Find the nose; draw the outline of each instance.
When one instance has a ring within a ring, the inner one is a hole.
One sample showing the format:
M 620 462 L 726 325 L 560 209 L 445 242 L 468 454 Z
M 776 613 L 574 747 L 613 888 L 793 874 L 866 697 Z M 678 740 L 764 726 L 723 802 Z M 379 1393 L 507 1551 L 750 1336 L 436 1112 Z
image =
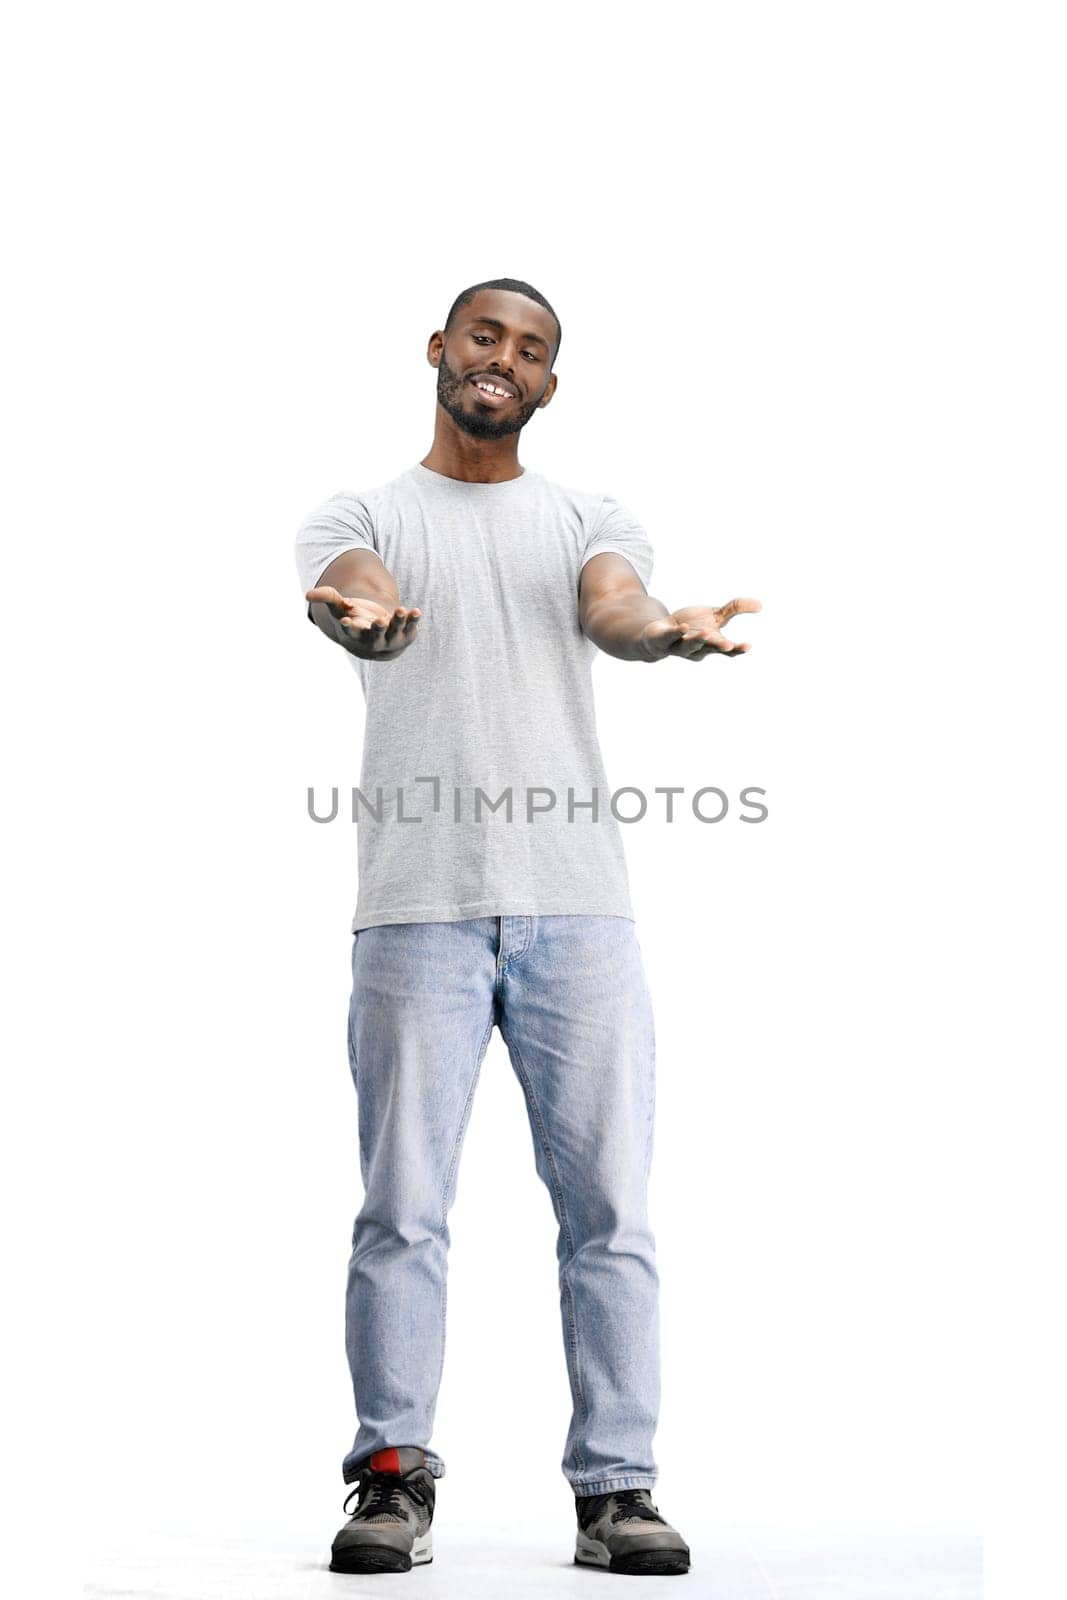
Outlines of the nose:
M 503 375 L 514 378 L 514 359 L 511 345 L 502 337 L 498 345 L 496 356 L 491 363 L 489 370 L 497 370 Z

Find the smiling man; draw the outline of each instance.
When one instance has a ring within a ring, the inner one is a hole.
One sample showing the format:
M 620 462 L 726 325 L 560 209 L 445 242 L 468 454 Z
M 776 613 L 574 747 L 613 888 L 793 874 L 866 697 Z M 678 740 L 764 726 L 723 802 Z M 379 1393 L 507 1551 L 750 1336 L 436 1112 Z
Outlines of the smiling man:
M 562 1334 L 573 1405 L 561 1466 L 576 1499 L 576 1561 L 620 1573 L 669 1574 L 689 1570 L 689 1547 L 651 1501 L 658 1472 L 652 1449 L 660 1402 L 658 1274 L 647 1205 L 655 1100 L 655 1031 L 621 844 L 597 739 L 590 668 L 598 650 L 642 664 L 746 653 L 721 631 L 734 614 L 761 609 L 754 599 L 671 610 L 647 593 L 653 550 L 641 523 L 608 494 L 566 488 L 518 463 L 519 432 L 555 395 L 561 325 L 546 298 L 522 280 L 496 279 L 462 291 L 426 350 L 438 377 L 433 445 L 422 460 L 376 488 L 336 494 L 306 518 L 297 535 L 296 558 L 311 621 L 350 656 L 366 698 L 348 1044 L 358 1106 L 363 1203 L 355 1221 L 346 1295 L 346 1343 L 359 1426 L 341 1469 L 359 1504 L 332 1544 L 332 1571 L 408 1570 L 431 1559 L 436 1484 L 446 1467 L 430 1439 L 444 1357 L 449 1212 L 478 1074 L 495 1025 L 525 1093 L 536 1164 L 555 1208 Z

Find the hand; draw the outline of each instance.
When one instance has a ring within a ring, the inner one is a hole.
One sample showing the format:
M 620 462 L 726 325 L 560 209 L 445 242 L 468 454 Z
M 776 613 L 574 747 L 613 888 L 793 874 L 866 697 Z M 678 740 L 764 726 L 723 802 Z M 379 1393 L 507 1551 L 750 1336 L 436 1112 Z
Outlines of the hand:
M 364 659 L 394 659 L 416 638 L 421 610 L 396 606 L 393 610 L 369 599 L 344 597 L 333 586 L 320 586 L 307 591 L 305 598 L 309 603 L 320 602 L 326 605 L 344 633 L 355 642 L 356 648 L 350 652 Z
M 710 654 L 734 656 L 747 652 L 750 648 L 749 643 L 736 643 L 725 636 L 721 630 L 736 614 L 759 612 L 762 608 L 759 600 L 742 598 L 732 600 L 719 608 L 698 606 L 683 608 L 647 624 L 639 637 L 639 645 L 646 660 L 655 661 L 670 655 L 682 656 L 691 660 L 699 660 Z

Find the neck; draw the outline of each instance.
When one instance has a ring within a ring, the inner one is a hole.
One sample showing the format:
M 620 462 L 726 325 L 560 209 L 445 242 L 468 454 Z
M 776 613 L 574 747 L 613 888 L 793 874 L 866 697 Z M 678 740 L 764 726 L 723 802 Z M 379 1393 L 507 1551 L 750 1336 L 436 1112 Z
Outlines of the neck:
M 501 482 L 516 478 L 524 472 L 518 458 L 518 432 L 495 439 L 484 439 L 473 436 L 460 429 L 444 409 L 438 404 L 432 447 L 421 463 L 424 467 L 449 477 L 468 482 Z

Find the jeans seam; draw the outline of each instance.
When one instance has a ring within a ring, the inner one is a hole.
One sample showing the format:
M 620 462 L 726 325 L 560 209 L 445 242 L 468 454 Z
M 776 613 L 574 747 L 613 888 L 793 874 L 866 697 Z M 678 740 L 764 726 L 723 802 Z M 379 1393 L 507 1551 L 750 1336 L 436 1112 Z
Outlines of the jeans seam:
M 497 987 L 510 972 L 512 967 L 525 957 L 533 942 L 533 933 L 534 917 L 524 917 L 523 942 L 521 948 L 509 954 L 499 967 L 496 976 L 496 983 Z M 508 919 L 500 917 L 501 933 L 503 922 Z
M 358 1090 L 358 1064 L 353 1025 L 354 1017 L 355 982 L 353 969 L 353 987 L 348 1010 L 347 1028 L 351 1071 Z M 351 953 L 351 964 L 354 970 L 354 961 L 358 938 L 358 933 L 353 938 Z
M 652 1161 L 657 1092 L 657 1082 L 658 1074 L 656 1056 L 656 1043 L 653 1023 L 650 1052 L 651 1068 L 651 1091 L 648 1118 L 648 1125 L 645 1156 L 645 1171 L 646 1181 L 650 1174 Z
M 356 1080 L 358 1086 L 358 1064 L 356 1054 L 351 1007 L 350 1006 L 348 1021 L 348 1041 L 349 1047 L 350 1063 L 353 1075 Z
M 447 1232 L 449 1194 L 458 1159 L 459 1152 L 484 1058 L 488 1046 L 495 1020 L 492 1014 L 480 1045 L 473 1074 L 455 1138 L 447 1171 L 442 1199 L 441 1232 Z M 447 1286 L 448 1268 L 447 1254 L 441 1281 L 440 1309 L 441 1323 L 441 1349 L 437 1385 L 439 1390 L 443 1376 L 445 1356 L 447 1325 Z
M 574 1239 L 567 1215 L 562 1186 L 556 1161 L 550 1147 L 546 1127 L 532 1083 L 516 1043 L 508 1038 L 508 1047 L 513 1053 L 528 1099 L 528 1103 L 535 1116 L 536 1124 L 552 1178 L 559 1210 L 559 1216 L 569 1252 L 567 1262 L 561 1266 L 560 1276 L 567 1309 L 572 1357 L 571 1365 L 580 1408 L 580 1422 L 583 1428 L 588 1421 L 589 1413 L 581 1380 L 578 1333 L 572 1288 L 565 1272 L 575 1254 Z M 575 1452 L 579 1472 L 585 1471 L 585 1463 L 576 1439 Z

